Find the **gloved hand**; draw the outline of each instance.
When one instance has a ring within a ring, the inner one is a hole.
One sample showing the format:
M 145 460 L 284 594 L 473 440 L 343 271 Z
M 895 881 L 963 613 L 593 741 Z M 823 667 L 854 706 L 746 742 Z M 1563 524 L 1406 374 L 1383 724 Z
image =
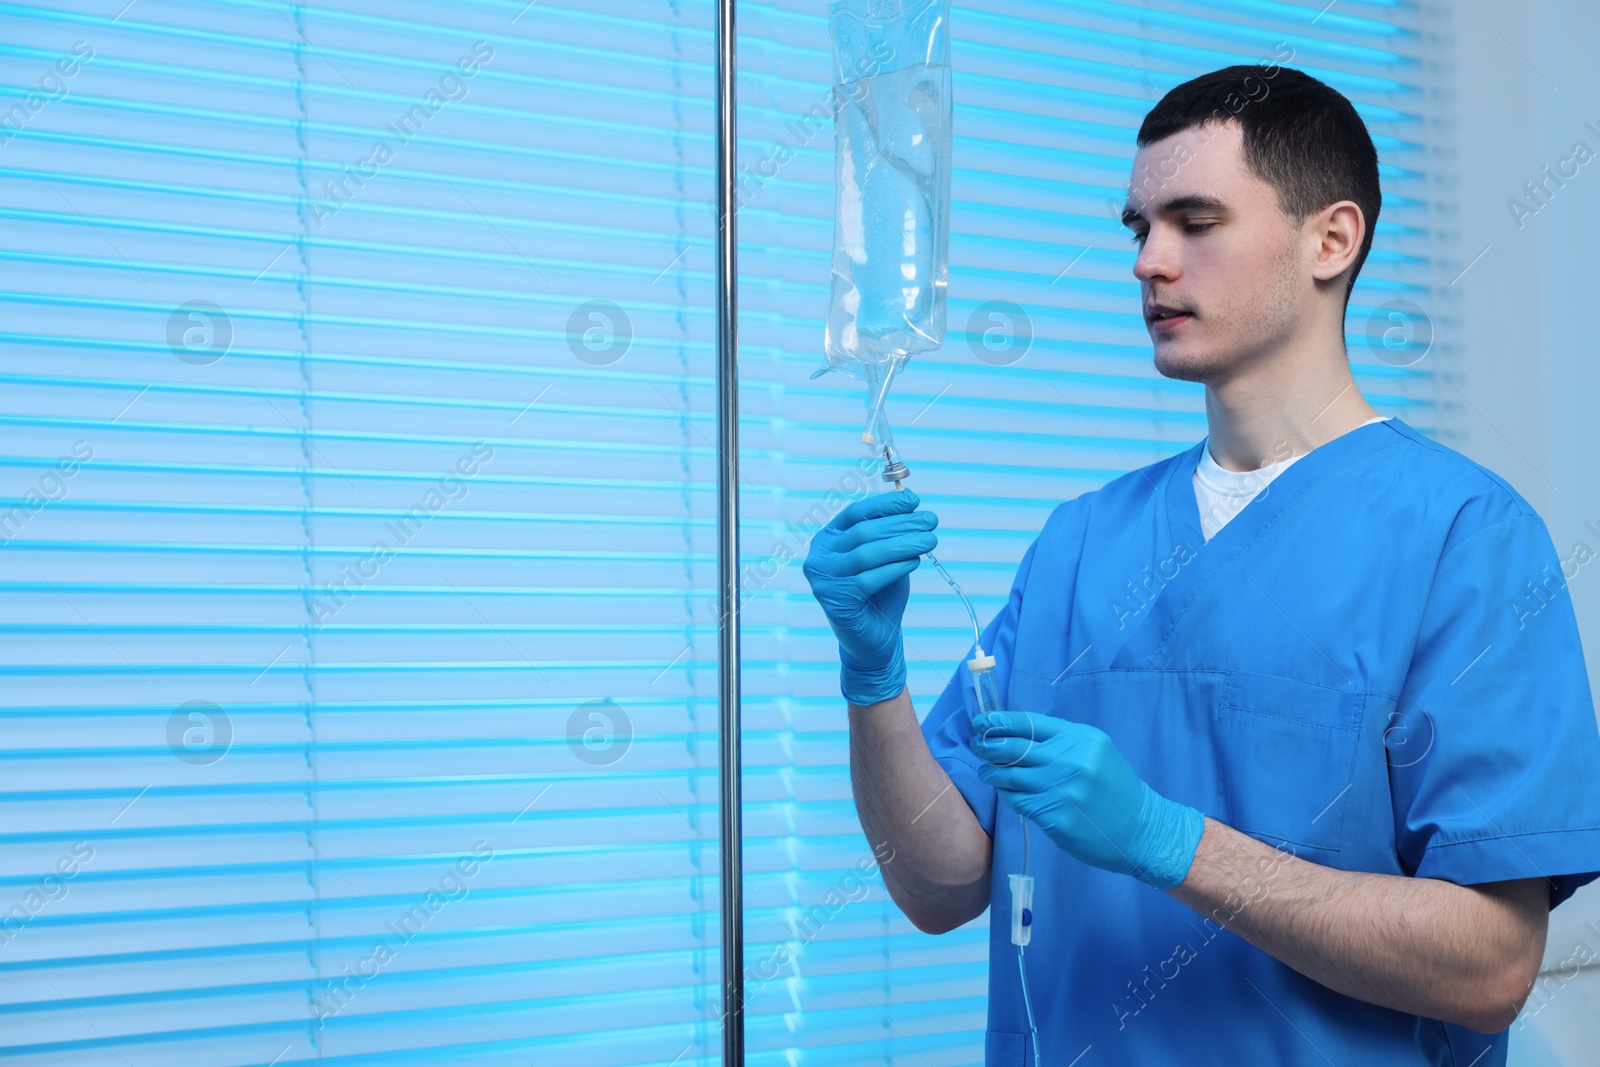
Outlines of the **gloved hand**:
M 1005 804 L 1039 826 L 1054 843 L 1083 862 L 1110 871 L 1132 875 L 1164 891 L 1183 882 L 1198 847 L 1205 819 L 1202 812 L 1159 795 L 1134 772 L 1107 734 L 1093 727 L 1047 715 L 1001 710 L 976 716 L 970 747 L 986 764 L 978 770 L 979 779 L 995 788 Z
M 903 690 L 906 678 L 900 624 L 909 593 L 909 575 L 920 563 L 921 554 L 935 549 L 937 518 L 932 512 L 915 511 L 920 501 L 913 492 L 906 490 L 870 496 L 847 506 L 814 536 L 802 569 L 840 644 L 842 694 L 852 704 L 866 706 L 893 698 Z

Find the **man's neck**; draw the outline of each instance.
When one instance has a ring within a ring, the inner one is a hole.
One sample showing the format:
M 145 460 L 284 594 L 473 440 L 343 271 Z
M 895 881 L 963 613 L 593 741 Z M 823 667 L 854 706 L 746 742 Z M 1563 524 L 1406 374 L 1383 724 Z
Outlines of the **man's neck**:
M 1238 471 L 1253 470 L 1309 451 L 1356 428 L 1377 415 L 1356 387 L 1342 345 L 1315 352 L 1297 351 L 1292 358 L 1280 358 L 1258 364 L 1229 379 L 1205 384 L 1210 453 L 1222 468 Z

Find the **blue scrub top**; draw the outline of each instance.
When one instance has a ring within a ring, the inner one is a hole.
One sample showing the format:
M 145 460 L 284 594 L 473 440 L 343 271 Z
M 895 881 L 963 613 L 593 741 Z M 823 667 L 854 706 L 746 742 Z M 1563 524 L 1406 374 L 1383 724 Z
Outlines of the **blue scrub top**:
M 1022 561 L 1008 603 L 984 634 L 1006 706 L 1085 722 L 1106 731 L 1132 766 L 1158 792 L 1293 855 L 1328 867 L 1471 883 L 1546 877 L 1552 908 L 1600 872 L 1600 737 L 1561 561 L 1538 514 L 1503 480 L 1396 419 L 1357 428 L 1298 459 L 1208 542 L 1202 538 L 1192 476 L 1206 441 L 1058 507 Z M 1062 1065 L 1504 1065 L 1507 1033 L 1492 1036 L 1361 1002 L 1318 985 L 1148 884 L 1080 864 L 1029 827 L 1035 922 L 1026 960 L 1044 1063 Z M 1022 871 L 1023 822 L 978 779 L 970 748 L 973 687 L 963 665 L 922 724 L 931 749 L 993 839 L 988 1067 L 1032 1067 L 1010 920 L 1008 874 Z M 1270 893 L 1272 870 L 1245 894 Z

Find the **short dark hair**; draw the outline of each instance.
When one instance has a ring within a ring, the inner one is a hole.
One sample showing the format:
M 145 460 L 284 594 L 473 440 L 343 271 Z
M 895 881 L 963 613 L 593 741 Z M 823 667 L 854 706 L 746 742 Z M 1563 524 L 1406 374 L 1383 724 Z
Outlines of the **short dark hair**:
M 1301 220 L 1332 204 L 1346 199 L 1358 204 L 1366 223 L 1362 244 L 1347 286 L 1346 301 L 1370 249 L 1382 202 L 1376 149 L 1365 124 L 1347 98 L 1333 88 L 1299 70 L 1275 66 L 1265 67 L 1240 65 L 1202 75 L 1170 90 L 1146 115 L 1138 132 L 1137 145 L 1142 147 L 1188 129 L 1214 122 L 1236 121 L 1241 125 L 1243 158 L 1253 173 L 1276 189 L 1280 208 L 1289 218 Z

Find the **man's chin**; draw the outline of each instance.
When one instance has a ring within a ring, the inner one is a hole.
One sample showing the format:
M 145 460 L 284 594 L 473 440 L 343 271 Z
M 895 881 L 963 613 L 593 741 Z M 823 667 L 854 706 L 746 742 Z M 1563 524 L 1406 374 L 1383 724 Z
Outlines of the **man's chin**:
M 1224 369 L 1220 360 L 1210 353 L 1189 351 L 1179 344 L 1156 342 L 1154 353 L 1155 367 L 1162 376 L 1172 379 L 1206 383 Z

